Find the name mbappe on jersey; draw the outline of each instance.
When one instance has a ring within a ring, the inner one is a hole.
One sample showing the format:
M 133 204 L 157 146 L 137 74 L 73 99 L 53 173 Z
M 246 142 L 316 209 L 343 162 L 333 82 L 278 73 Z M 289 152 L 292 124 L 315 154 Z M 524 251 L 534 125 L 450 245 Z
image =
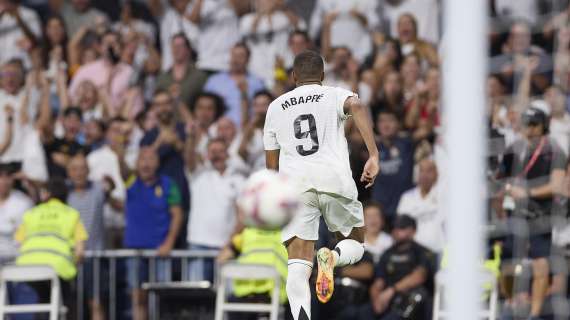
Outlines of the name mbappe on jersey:
M 304 97 L 302 96 L 296 97 L 292 97 L 287 100 L 283 103 L 281 105 L 283 110 L 285 110 L 292 106 L 299 104 L 313 102 L 319 102 L 319 100 L 325 95 L 323 94 L 320 94 L 316 95 L 309 95 Z

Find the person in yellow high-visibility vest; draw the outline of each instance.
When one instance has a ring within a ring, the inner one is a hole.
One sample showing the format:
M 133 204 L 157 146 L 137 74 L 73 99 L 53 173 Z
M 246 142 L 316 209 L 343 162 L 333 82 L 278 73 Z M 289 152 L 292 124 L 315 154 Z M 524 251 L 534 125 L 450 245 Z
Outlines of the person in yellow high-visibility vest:
M 222 263 L 237 256 L 237 262 L 245 264 L 257 264 L 274 266 L 281 276 L 280 301 L 283 304 L 287 302 L 287 298 L 285 287 L 287 276 L 287 262 L 288 256 L 287 251 L 281 241 L 281 232 L 278 230 L 265 230 L 247 227 L 237 234 L 232 237 L 230 244 L 223 249 L 217 259 L 218 263 Z M 258 302 L 268 302 L 269 296 L 274 288 L 274 280 L 254 280 L 240 279 L 233 282 L 233 294 L 236 299 L 241 301 Z M 258 319 L 253 315 L 249 315 L 243 314 L 230 318 L 233 320 Z
M 76 264 L 82 260 L 84 249 L 84 244 L 88 237 L 86 230 L 80 219 L 79 212 L 65 204 L 68 192 L 64 179 L 52 179 L 47 183 L 47 187 L 41 191 L 40 195 L 43 202 L 31 209 L 24 214 L 22 223 L 16 231 L 15 240 L 20 243 L 19 254 L 16 261 L 16 265 L 48 265 L 52 267 L 61 279 L 64 300 L 72 296 L 69 292 L 71 283 L 77 273 Z M 49 301 L 49 283 L 30 283 L 36 292 L 40 303 Z M 71 307 L 70 303 L 66 303 L 67 307 Z

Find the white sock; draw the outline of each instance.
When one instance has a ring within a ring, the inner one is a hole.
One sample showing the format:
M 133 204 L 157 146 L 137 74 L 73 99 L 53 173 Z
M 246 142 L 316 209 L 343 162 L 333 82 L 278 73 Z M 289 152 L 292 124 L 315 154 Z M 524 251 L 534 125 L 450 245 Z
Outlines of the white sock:
M 364 253 L 364 245 L 356 240 L 350 239 L 345 239 L 339 242 L 338 242 L 335 248 L 332 252 L 336 259 L 335 266 L 340 266 L 340 267 L 357 263 L 362 257 Z
M 310 320 L 311 314 L 310 310 L 311 300 L 310 294 L 309 279 L 312 271 L 313 263 L 302 259 L 290 259 L 288 262 L 288 273 L 286 287 L 287 294 L 291 310 L 294 320 Z

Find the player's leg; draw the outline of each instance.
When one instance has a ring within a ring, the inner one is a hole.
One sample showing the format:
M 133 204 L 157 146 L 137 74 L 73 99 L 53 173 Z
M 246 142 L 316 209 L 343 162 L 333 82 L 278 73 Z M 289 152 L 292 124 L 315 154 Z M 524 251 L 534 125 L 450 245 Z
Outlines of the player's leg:
M 340 240 L 333 251 L 325 247 L 320 249 L 317 253 L 318 274 L 316 284 L 316 290 L 317 298 L 323 303 L 328 302 L 332 296 L 334 289 L 334 268 L 337 266 L 343 266 L 356 263 L 361 259 L 364 253 L 364 221 L 363 217 L 362 204 L 356 200 L 329 193 L 319 193 L 319 200 L 325 221 L 329 230 L 339 234 L 342 240 Z
M 288 273 L 286 287 L 287 294 L 292 314 L 295 320 L 309 320 L 311 315 L 310 307 L 311 303 L 309 279 L 312 272 L 315 241 L 309 240 L 305 240 L 295 237 L 286 243 L 288 253 L 289 257 L 288 262 Z

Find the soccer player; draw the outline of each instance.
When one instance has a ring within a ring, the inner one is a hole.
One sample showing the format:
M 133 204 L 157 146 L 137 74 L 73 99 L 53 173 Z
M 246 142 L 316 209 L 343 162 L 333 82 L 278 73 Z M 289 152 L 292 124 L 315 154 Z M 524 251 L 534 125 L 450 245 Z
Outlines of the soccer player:
M 317 252 L 318 274 L 316 285 L 316 295 L 323 304 L 330 300 L 334 289 L 333 270 L 335 266 L 343 266 L 356 263 L 362 258 L 364 251 L 364 225 L 362 204 L 357 200 L 357 189 L 351 173 L 347 142 L 344 131 L 345 120 L 352 116 L 365 142 L 369 155 L 360 180 L 368 187 L 372 186 L 379 171 L 379 160 L 368 111 L 354 92 L 339 88 L 323 86 L 324 64 L 322 57 L 313 51 L 304 51 L 295 57 L 293 71 L 296 89 L 282 95 L 272 102 L 267 112 L 264 130 L 264 142 L 267 168 L 281 171 L 297 183 L 301 193 L 303 205 L 301 211 L 282 231 L 282 239 L 288 251 L 288 274 L 286 289 L 293 315 L 295 320 L 309 320 L 311 315 L 309 280 L 313 266 L 314 244 L 318 238 L 319 218 L 323 216 L 329 230 L 335 233 L 340 240 L 333 251 L 324 247 Z

